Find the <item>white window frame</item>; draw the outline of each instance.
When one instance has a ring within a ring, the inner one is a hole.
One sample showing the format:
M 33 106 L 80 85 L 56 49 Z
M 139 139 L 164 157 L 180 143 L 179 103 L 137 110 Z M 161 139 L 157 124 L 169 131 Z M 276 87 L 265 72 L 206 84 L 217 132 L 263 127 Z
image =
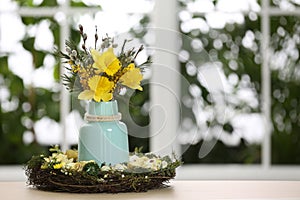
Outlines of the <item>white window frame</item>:
M 262 145 L 262 163 L 257 165 L 217 164 L 219 165 L 201 164 L 190 164 L 184 165 L 178 169 L 177 179 L 271 179 L 279 179 L 300 180 L 300 170 L 299 166 L 291 166 L 287 165 L 281 166 L 271 165 L 271 129 L 269 128 L 266 133 Z M 268 60 L 268 51 L 264 51 L 269 48 L 270 34 L 270 17 L 274 16 L 289 15 L 300 16 L 300 8 L 290 11 L 285 11 L 274 7 L 270 7 L 269 0 L 262 0 L 261 12 L 260 13 L 262 19 L 261 24 L 262 37 L 261 52 L 263 60 L 261 72 L 262 82 L 262 112 L 270 125 L 271 119 L 271 93 L 270 70 Z M 70 35 L 70 25 L 68 21 L 69 16 L 80 13 L 94 13 L 100 10 L 96 8 L 78 8 L 70 6 L 70 0 L 66 0 L 63 4 L 57 7 L 42 7 L 40 8 L 22 7 L 15 11 L 11 11 L 17 13 L 21 16 L 39 17 L 44 16 L 54 17 L 57 12 L 65 13 L 67 19 L 60 24 L 60 46 L 64 46 L 65 39 Z M 166 127 L 157 137 L 150 137 L 150 148 L 152 152 L 160 151 L 168 138 L 176 137 L 177 132 L 176 127 L 178 123 L 178 118 L 179 112 L 177 102 L 171 102 L 169 98 L 159 99 L 161 90 L 151 87 L 151 104 L 154 105 L 157 103 L 166 108 L 166 111 L 172 112 L 172 116 L 167 122 Z M 152 21 L 153 26 L 157 28 L 167 28 L 176 31 L 178 26 L 177 15 L 177 1 L 173 0 L 155 0 L 155 7 L 153 12 Z M 62 87 L 61 93 L 60 116 L 62 128 L 67 123 L 62 119 L 66 119 L 70 109 L 69 93 Z M 156 61 L 173 67 L 177 72 L 179 69 L 179 64 L 173 58 L 163 58 L 158 55 L 154 57 Z M 178 83 L 179 77 L 173 77 L 175 82 L 171 80 L 167 83 L 172 90 L 177 92 L 176 96 L 179 96 L 180 86 Z M 151 113 L 152 124 L 150 131 L 155 129 L 155 125 L 160 123 L 159 113 Z M 166 84 L 165 77 L 160 73 L 153 73 L 152 80 Z M 68 143 L 64 134 L 62 134 L 61 146 L 64 151 L 68 148 Z M 167 153 L 171 151 L 179 152 L 179 145 L 175 144 L 172 148 L 166 150 Z M 178 52 L 179 50 L 177 46 L 173 44 L 171 51 Z M 9 169 L 11 167 L 1 167 L 0 172 Z M 156 43 L 157 47 L 164 47 L 164 43 Z M 64 74 L 64 67 L 61 67 L 60 73 Z M 164 15 L 167 9 L 169 15 Z M 160 37 L 159 32 L 156 38 Z

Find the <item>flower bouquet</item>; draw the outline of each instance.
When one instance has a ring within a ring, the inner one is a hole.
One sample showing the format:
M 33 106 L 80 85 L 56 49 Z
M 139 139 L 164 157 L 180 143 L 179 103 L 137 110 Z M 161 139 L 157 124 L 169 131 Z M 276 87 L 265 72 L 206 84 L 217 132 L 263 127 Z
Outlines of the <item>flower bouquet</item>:
M 102 38 L 102 42 L 99 48 L 97 48 L 98 38 L 97 29 L 96 27 L 95 40 L 95 47 L 88 50 L 86 46 L 87 35 L 83 30 L 83 26 L 79 24 L 79 31 L 83 39 L 82 50 L 77 48 L 76 44 L 71 41 L 66 41 L 66 53 L 59 51 L 59 56 L 64 59 L 67 64 L 66 69 L 70 72 L 63 75 L 63 81 L 68 90 L 72 92 L 80 92 L 77 99 L 86 100 L 92 100 L 98 102 L 102 101 L 107 102 L 113 100 L 115 95 L 119 92 L 122 87 L 127 87 L 141 91 L 144 89 L 139 85 L 143 77 L 141 72 L 144 66 L 150 63 L 150 59 L 137 66 L 134 62 L 139 53 L 143 50 L 143 46 L 140 46 L 137 51 L 135 48 L 129 50 L 125 50 L 125 46 L 131 40 L 124 40 L 121 51 L 117 57 L 115 54 L 113 49 L 119 46 L 114 43 L 114 39 L 106 35 L 106 37 Z

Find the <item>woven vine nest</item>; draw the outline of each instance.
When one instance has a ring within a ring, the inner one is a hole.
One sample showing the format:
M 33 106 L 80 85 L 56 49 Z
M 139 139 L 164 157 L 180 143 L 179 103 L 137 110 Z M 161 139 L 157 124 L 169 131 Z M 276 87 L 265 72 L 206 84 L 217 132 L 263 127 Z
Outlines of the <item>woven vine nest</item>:
M 152 189 L 166 187 L 169 180 L 174 178 L 176 174 L 175 170 L 182 163 L 177 159 L 172 159 L 168 156 L 161 158 L 153 154 L 145 154 L 137 152 L 131 154 L 128 163 L 124 163 L 113 166 L 108 166 L 104 163 L 100 166 L 93 161 L 77 162 L 77 152 L 72 150 L 64 153 L 57 149 L 52 150 L 52 155 L 48 157 L 42 155 L 32 157 L 25 166 L 25 172 L 28 178 L 27 184 L 41 190 L 57 192 L 84 193 L 109 193 L 132 192 L 145 192 Z

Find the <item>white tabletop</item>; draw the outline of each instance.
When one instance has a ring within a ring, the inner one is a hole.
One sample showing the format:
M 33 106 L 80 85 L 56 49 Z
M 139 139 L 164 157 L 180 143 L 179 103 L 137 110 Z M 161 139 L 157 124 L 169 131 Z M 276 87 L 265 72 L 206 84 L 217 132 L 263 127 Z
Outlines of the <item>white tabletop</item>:
M 25 182 L 0 182 L 0 199 L 7 200 L 63 200 L 70 199 L 74 200 L 97 199 L 131 199 L 129 200 L 138 199 L 149 199 L 153 200 L 158 199 L 162 200 L 169 199 L 175 200 L 214 199 L 280 199 L 284 200 L 291 199 L 300 199 L 300 181 L 172 181 L 169 185 L 171 187 L 157 190 L 153 190 L 143 193 L 130 193 L 108 194 L 82 194 L 60 193 L 40 191 L 26 186 Z

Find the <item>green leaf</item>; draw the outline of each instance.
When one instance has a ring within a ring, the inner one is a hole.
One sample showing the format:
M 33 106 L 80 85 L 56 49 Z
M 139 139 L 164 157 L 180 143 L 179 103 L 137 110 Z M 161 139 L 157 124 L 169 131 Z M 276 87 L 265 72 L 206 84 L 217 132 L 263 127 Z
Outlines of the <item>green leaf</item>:
M 35 38 L 32 37 L 22 40 L 22 44 L 25 49 L 30 52 L 34 49 L 34 44 Z
M 71 37 L 69 38 L 71 38 L 73 43 L 78 44 L 80 41 L 80 37 L 81 37 L 78 30 L 76 29 L 71 29 Z
M 12 96 L 20 96 L 23 92 L 24 85 L 23 84 L 23 80 L 17 76 L 14 76 L 9 87 L 10 91 Z
M 21 6 L 26 6 L 33 7 L 34 5 L 33 4 L 33 0 L 14 0 Z
M 51 7 L 58 6 L 57 1 L 55 0 L 44 0 L 42 4 L 40 5 L 43 6 L 47 6 Z
M 88 7 L 86 4 L 80 1 L 71 1 L 71 6 L 74 7 Z
M 57 62 L 54 67 L 53 74 L 53 78 L 54 76 L 55 81 L 59 82 L 60 78 L 60 67 L 59 62 Z
M 168 163 L 172 163 L 172 161 L 170 157 L 169 156 L 165 156 L 160 160 L 166 161 Z
M 9 72 L 8 65 L 8 57 L 6 56 L 2 57 L 0 57 L 0 73 L 3 74 L 7 74 Z
M 27 51 L 31 52 L 31 53 L 33 57 L 33 62 L 35 67 L 37 68 L 42 66 L 43 64 L 44 59 L 46 55 L 46 53 L 42 51 L 35 50 L 34 47 L 35 38 L 31 37 L 29 38 L 27 38 L 22 41 L 23 46 Z
M 49 29 L 52 31 L 54 39 L 54 45 L 55 43 L 58 47 L 60 43 L 60 27 L 55 20 L 54 22 L 52 18 L 49 19 L 51 22 Z M 61 46 L 60 48 L 62 48 Z
M 96 5 L 90 6 L 86 4 L 83 2 L 81 1 L 83 0 L 72 0 L 71 2 L 71 6 L 74 7 L 95 7 L 99 8 L 99 12 L 101 10 L 101 6 L 100 5 Z
M 46 55 L 47 54 L 41 51 L 38 51 L 34 50 L 33 52 L 32 50 L 33 60 L 34 64 L 36 68 L 41 67 L 43 65 L 44 59 Z
M 37 23 L 42 19 L 30 17 L 23 17 L 21 18 L 23 23 L 26 25 L 32 25 Z
M 45 116 L 46 115 L 52 119 L 56 121 L 60 120 L 59 119 L 59 103 L 57 102 L 48 102 L 46 106 L 45 104 L 46 110 Z

